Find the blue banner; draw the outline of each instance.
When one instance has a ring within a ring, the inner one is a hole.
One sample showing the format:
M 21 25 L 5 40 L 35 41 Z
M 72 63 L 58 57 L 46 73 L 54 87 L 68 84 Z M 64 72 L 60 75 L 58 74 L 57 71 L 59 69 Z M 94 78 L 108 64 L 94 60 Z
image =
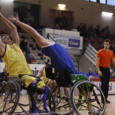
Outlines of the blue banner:
M 79 48 L 80 46 L 80 40 L 74 39 L 69 39 L 68 46 L 70 47 L 74 47 Z

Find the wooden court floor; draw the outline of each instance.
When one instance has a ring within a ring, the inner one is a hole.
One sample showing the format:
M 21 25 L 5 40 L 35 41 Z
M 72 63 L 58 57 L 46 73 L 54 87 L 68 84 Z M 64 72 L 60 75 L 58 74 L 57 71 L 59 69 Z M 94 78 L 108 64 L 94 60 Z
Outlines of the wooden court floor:
M 115 95 L 109 95 L 108 99 L 111 103 L 110 104 L 106 104 L 106 110 L 105 115 L 115 115 Z
M 109 95 L 108 99 L 111 103 L 110 104 L 106 104 L 106 109 L 105 112 L 106 110 L 105 115 L 115 115 L 115 95 Z M 26 104 L 28 103 L 28 98 L 26 94 L 24 95 L 22 95 L 20 99 L 20 102 Z M 20 111 L 20 109 L 21 108 L 17 107 L 16 111 Z M 28 107 L 27 108 L 28 110 Z

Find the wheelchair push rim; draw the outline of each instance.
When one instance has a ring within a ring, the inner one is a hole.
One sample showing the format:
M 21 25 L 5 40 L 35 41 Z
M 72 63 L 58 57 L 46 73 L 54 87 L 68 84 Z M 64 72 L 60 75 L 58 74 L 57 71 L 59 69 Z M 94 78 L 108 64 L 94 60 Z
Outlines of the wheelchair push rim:
M 89 81 L 81 81 L 75 84 L 74 85 L 71 90 L 71 94 L 70 97 L 71 101 L 71 105 L 73 109 L 76 113 L 76 114 L 81 115 L 103 115 L 105 111 L 105 98 L 102 92 L 98 86 L 93 83 Z
M 19 85 L 15 82 L 13 81 L 9 81 L 1 88 L 0 93 L 0 113 L 3 114 L 8 115 L 12 115 L 14 112 L 17 106 L 19 99 L 20 95 L 19 94 L 19 87 L 16 85 Z

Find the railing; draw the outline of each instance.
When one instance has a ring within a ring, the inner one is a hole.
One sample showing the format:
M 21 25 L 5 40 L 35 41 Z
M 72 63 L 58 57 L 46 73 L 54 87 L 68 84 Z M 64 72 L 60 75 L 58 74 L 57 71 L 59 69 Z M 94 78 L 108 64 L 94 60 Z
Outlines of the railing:
M 87 48 L 86 48 L 84 56 L 85 55 L 95 66 L 96 64 L 95 63 L 97 51 L 91 44 L 88 44 Z

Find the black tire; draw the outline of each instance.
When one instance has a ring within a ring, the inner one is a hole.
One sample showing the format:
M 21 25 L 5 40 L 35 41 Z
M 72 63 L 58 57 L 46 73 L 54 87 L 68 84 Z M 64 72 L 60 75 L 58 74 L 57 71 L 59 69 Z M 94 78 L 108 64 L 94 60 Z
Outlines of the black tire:
M 89 81 L 81 81 L 77 83 L 72 87 L 71 92 L 70 99 L 71 97 L 71 105 L 73 109 L 76 113 L 78 115 L 83 115 L 81 114 L 88 115 L 103 115 L 105 111 L 105 98 L 101 90 L 98 86 L 93 83 Z
M 13 81 L 9 81 L 1 88 L 0 93 L 0 113 L 3 114 L 8 115 L 12 115 L 14 112 L 17 106 L 19 99 L 20 95 L 19 92 L 19 88 L 17 83 Z

